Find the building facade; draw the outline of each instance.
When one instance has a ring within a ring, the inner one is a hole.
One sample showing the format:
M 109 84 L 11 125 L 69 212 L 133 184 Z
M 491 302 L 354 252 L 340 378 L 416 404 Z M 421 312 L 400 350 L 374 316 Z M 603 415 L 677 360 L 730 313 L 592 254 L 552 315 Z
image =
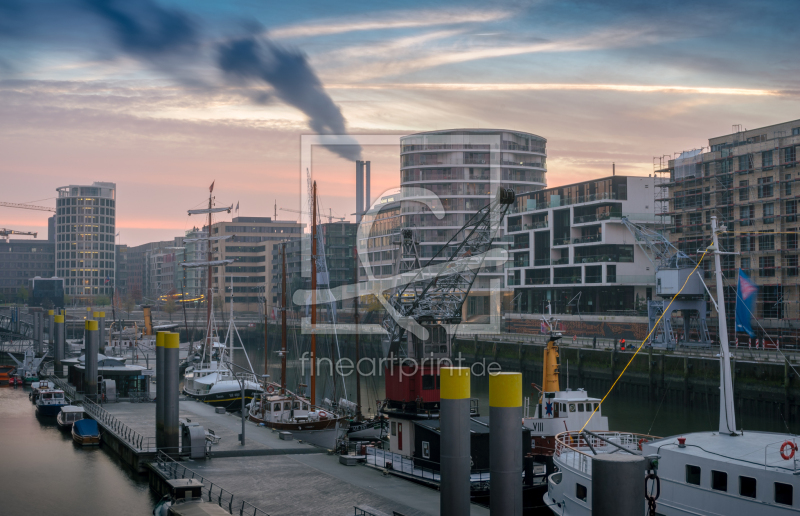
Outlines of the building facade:
M 213 268 L 212 285 L 216 296 L 224 292 L 225 309 L 229 308 L 227 303 L 233 302 L 234 311 L 246 311 L 257 312 L 262 310 L 272 288 L 271 279 L 273 245 L 279 242 L 301 238 L 303 225 L 297 222 L 274 220 L 270 217 L 235 217 L 230 221 L 217 222 L 212 225 L 211 237 L 230 236 L 227 240 L 212 241 L 213 260 L 234 259 L 234 263 L 224 266 Z
M 29 281 L 34 277 L 49 278 L 55 276 L 55 243 L 51 241 L 43 241 L 16 239 L 5 241 L 0 240 L 0 294 L 4 302 L 27 302 L 31 297 Z
M 491 202 L 498 186 L 513 189 L 517 194 L 543 189 L 546 185 L 546 140 L 539 136 L 525 132 L 490 129 L 455 129 L 414 134 L 401 138 L 401 188 L 403 196 L 401 207 L 403 228 L 414 228 L 419 244 L 420 258 L 425 262 L 431 259 L 466 222 L 476 212 Z M 465 316 L 489 314 L 488 296 L 493 285 L 504 286 L 503 267 L 489 264 L 480 273 L 470 293 L 470 298 L 485 297 L 486 299 L 467 299 Z M 418 201 L 431 200 L 433 209 L 440 208 L 445 212 L 444 218 L 439 219 Z M 420 192 L 420 187 L 430 191 L 433 195 Z
M 800 119 L 765 127 L 741 131 L 709 139 L 707 147 L 683 153 L 658 172 L 668 178 L 664 226 L 674 244 L 696 260 L 711 243 L 710 217 L 716 214 L 719 224 L 727 226 L 727 232 L 720 235 L 720 245 L 723 251 L 735 253 L 721 256 L 722 273 L 725 279 L 725 301 L 730 315 L 735 305 L 738 268 L 746 271 L 759 287 L 754 317 L 777 324 L 782 320 L 800 319 L 800 285 L 798 273 L 799 240 L 798 201 L 800 197 L 799 170 L 797 157 L 800 144 Z M 704 259 L 702 264 L 707 285 L 714 293 L 713 259 Z
M 623 217 L 634 223 L 648 227 L 654 226 L 654 177 L 613 176 L 519 195 L 511 212 L 506 219 L 506 233 L 512 240 L 505 284 L 514 291 L 512 311 L 526 313 L 548 313 L 549 304 L 553 314 L 602 313 L 623 315 L 646 310 L 646 301 L 653 298 L 655 268 L 645 252 L 636 244 L 632 233 L 622 222 Z
M 115 245 L 115 265 L 116 269 L 114 286 L 116 290 L 116 295 L 123 297 L 128 296 L 127 281 L 127 274 L 128 246 L 124 244 Z
M 81 300 L 88 301 L 99 296 L 111 296 L 115 278 L 116 188 L 114 183 L 96 182 L 91 185 L 71 185 L 57 188 L 58 196 L 56 202 L 56 247 L 55 268 L 57 276 L 64 278 L 66 295 Z
M 163 249 L 170 246 L 174 246 L 174 240 L 164 241 L 152 242 L 128 248 L 128 259 L 127 268 L 128 274 L 126 283 L 129 293 L 137 303 L 146 302 L 152 302 L 154 293 L 150 291 L 150 279 L 152 275 L 150 268 L 150 255 L 159 252 Z

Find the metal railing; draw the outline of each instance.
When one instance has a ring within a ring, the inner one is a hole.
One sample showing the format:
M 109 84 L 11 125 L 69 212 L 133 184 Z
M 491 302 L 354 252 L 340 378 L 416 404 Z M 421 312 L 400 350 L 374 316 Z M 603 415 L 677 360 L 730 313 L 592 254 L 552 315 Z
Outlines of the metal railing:
M 160 450 L 154 464 L 158 471 L 167 479 L 195 479 L 202 483 L 203 499 L 210 503 L 215 503 L 231 514 L 261 516 L 269 516 L 269 514 L 245 500 L 235 501 L 235 495 L 201 475 L 185 467 Z
M 554 457 L 560 467 L 566 466 L 582 473 L 591 473 L 591 462 L 593 454 L 616 452 L 620 447 L 641 455 L 640 448 L 641 444 L 660 438 L 645 434 L 610 432 L 597 432 L 592 435 L 585 433 L 572 431 L 559 433 L 556 437 L 556 445 Z
M 112 432 L 119 438 L 140 452 L 153 452 L 157 451 L 155 437 L 147 437 L 143 436 L 120 421 L 104 409 L 89 399 L 83 399 L 83 405 L 85 412 L 108 430 Z
M 79 402 L 83 401 L 83 393 L 78 392 L 75 388 L 64 380 L 55 376 L 50 376 L 46 378 L 60 389 L 64 391 L 65 395 L 74 402 Z
M 366 464 L 382 468 L 425 480 L 435 482 L 440 482 L 440 467 L 434 468 L 428 467 L 418 464 L 416 460 L 394 453 L 379 449 L 370 445 L 366 447 L 367 451 L 366 456 Z M 489 482 L 489 470 L 484 470 L 472 469 L 470 473 L 470 481 L 472 484 Z M 421 459 L 428 463 L 438 465 L 438 463 L 425 459 Z

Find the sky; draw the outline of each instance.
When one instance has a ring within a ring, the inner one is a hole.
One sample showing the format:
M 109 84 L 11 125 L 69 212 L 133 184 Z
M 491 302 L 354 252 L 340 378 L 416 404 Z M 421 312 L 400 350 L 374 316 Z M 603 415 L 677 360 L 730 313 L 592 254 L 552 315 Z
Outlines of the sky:
M 300 170 L 300 137 L 312 134 L 403 134 L 452 128 L 487 127 L 531 132 L 547 139 L 548 187 L 610 175 L 612 161 L 618 174 L 652 174 L 654 159 L 705 146 L 708 138 L 731 133 L 734 123 L 749 129 L 800 118 L 800 32 L 796 27 L 800 6 L 796 0 L 651 2 L 630 0 L 493 2 L 454 1 L 360 2 L 293 2 L 178 0 L 0 0 L 0 201 L 54 206 L 56 187 L 104 181 L 117 183 L 117 242 L 132 245 L 179 236 L 199 222 L 185 213 L 206 203 L 212 180 L 218 205 L 239 204 L 241 216 L 274 216 L 276 208 L 298 210 L 306 173 Z M 318 182 L 322 212 L 353 219 L 355 182 L 353 159 L 372 161 L 372 196 L 399 186 L 399 148 L 390 146 L 314 148 L 311 173 Z M 0 227 L 46 233 L 46 213 L 0 207 Z M 280 220 L 295 220 L 297 213 L 277 211 Z

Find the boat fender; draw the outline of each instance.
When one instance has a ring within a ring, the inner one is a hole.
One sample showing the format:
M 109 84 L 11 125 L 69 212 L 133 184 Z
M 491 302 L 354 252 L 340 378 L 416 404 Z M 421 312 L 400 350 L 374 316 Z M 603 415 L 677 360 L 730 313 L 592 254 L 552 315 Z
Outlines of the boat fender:
M 269 385 L 266 390 L 268 394 L 269 393 L 270 394 L 274 393 L 275 390 L 273 386 L 271 385 Z
M 323 411 L 319 411 L 319 414 L 320 418 L 327 418 L 328 416 L 327 412 Z
M 780 453 L 781 457 L 785 460 L 789 460 L 793 458 L 798 448 L 794 442 L 786 440 L 782 445 L 780 449 Z M 786 450 L 787 446 L 789 449 L 788 453 Z

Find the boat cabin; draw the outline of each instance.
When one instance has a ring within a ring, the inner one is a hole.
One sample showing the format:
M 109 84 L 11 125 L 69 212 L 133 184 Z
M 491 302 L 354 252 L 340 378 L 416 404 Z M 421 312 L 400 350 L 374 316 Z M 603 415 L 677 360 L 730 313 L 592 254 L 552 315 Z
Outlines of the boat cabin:
M 264 411 L 264 420 L 267 422 L 277 423 L 300 419 L 308 419 L 310 412 L 310 405 L 306 400 L 298 399 L 294 399 L 279 395 L 275 395 L 271 396 L 267 395 L 266 400 L 266 408 Z M 251 412 L 260 418 L 262 413 L 261 408 L 261 400 L 256 400 Z
M 551 455 L 555 445 L 555 435 L 565 431 L 576 431 L 585 428 L 591 431 L 608 431 L 608 420 L 601 412 L 600 399 L 591 397 L 582 388 L 575 391 L 544 392 L 540 394 L 539 403 L 533 406 L 533 414 L 523 418 L 523 427 L 530 429 L 533 441 L 534 453 L 542 455 Z M 530 412 L 530 407 L 525 407 L 526 414 Z
M 40 391 L 39 396 L 37 401 L 37 405 L 65 405 L 65 398 L 63 390 L 51 389 L 47 389 L 49 390 Z
M 61 408 L 59 416 L 59 423 L 66 425 L 70 425 L 84 418 L 84 411 L 83 407 L 76 406 L 72 405 L 68 405 Z

